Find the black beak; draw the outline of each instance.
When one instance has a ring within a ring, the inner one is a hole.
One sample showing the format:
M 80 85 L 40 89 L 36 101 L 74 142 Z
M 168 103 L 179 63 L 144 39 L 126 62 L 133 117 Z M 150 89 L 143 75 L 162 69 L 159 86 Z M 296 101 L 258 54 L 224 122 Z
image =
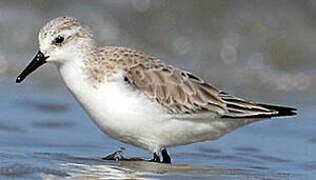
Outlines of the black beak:
M 31 62 L 28 65 L 18 77 L 17 76 L 16 83 L 20 83 L 21 82 L 31 73 L 36 69 L 42 65 L 46 63 L 46 59 L 50 56 L 45 57 L 43 53 L 40 51 L 38 51 L 38 52 Z

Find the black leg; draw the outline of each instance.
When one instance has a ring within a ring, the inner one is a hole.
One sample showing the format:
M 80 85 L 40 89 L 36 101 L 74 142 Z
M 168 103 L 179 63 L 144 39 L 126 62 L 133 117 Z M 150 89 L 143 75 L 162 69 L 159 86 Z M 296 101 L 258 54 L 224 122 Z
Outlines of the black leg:
M 123 161 L 143 161 L 156 162 L 161 163 L 160 159 L 159 154 L 155 153 L 152 155 L 154 156 L 153 159 L 149 160 L 145 160 L 140 158 L 125 158 L 122 154 L 124 148 L 120 148 L 119 150 L 101 159 L 106 160 Z M 165 149 L 162 151 L 163 159 L 162 163 L 170 163 L 171 161 L 169 155 L 168 155 L 166 150 Z
M 158 154 L 156 153 L 152 154 L 154 155 L 153 159 L 149 161 L 154 162 L 160 162 L 160 158 Z
M 171 163 L 171 159 L 166 150 L 167 149 L 163 149 L 161 153 L 162 153 L 162 157 L 163 157 L 162 163 L 169 163 L 170 164 Z

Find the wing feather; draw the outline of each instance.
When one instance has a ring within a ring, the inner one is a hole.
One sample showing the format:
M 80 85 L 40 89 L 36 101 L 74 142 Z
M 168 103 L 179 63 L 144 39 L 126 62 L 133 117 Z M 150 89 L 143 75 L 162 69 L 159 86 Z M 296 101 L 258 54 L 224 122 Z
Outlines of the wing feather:
M 139 64 L 129 69 L 126 73 L 126 79 L 135 88 L 144 93 L 150 98 L 154 100 L 166 108 L 169 113 L 185 113 L 189 114 L 204 113 L 208 113 L 216 115 L 223 115 L 227 110 L 226 106 L 223 100 L 219 97 L 220 91 L 219 91 L 211 85 L 206 83 L 196 76 L 184 71 L 165 65 L 164 67 L 156 68 L 153 66 L 146 66 Z
M 203 114 L 203 117 L 214 116 L 225 118 L 266 118 L 278 116 L 292 115 L 296 114 L 295 109 L 291 108 L 271 105 L 261 104 L 235 97 L 217 89 L 194 74 L 178 69 L 164 63 L 158 59 L 144 54 L 134 50 L 123 48 L 115 48 L 117 49 L 111 53 L 126 52 L 130 53 L 129 56 L 121 56 L 127 60 L 133 60 L 131 64 L 122 66 L 125 74 L 124 80 L 126 80 L 130 86 L 147 95 L 149 98 L 163 106 L 169 113 L 182 116 L 181 115 L 185 114 L 189 116 L 193 115 L 198 118 Z

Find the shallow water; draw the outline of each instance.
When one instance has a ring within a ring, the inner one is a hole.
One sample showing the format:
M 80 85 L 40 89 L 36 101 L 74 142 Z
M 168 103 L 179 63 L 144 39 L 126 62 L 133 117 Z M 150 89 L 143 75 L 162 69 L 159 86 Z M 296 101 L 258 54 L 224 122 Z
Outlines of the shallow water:
M 270 120 L 257 123 L 238 129 L 218 140 L 199 143 L 168 149 L 173 161 L 172 165 L 159 164 L 146 162 L 125 162 L 105 161 L 100 159 L 122 147 L 125 147 L 124 156 L 129 157 L 138 157 L 150 159 L 152 157 L 151 153 L 142 150 L 111 139 L 98 130 L 67 91 L 54 91 L 54 94 L 40 89 L 15 86 L 10 92 L 6 92 L 8 96 L 3 98 L 0 105 L 3 115 L 0 122 L 0 179 L 5 178 L 31 179 L 35 178 L 42 179 L 61 179 L 65 178 L 74 179 L 86 178 L 97 179 L 128 179 L 138 178 L 143 179 L 181 179 L 186 178 L 205 179 L 312 179 L 316 177 L 316 151 L 315 123 L 313 115 L 314 110 L 308 106 L 299 111 L 299 117 Z

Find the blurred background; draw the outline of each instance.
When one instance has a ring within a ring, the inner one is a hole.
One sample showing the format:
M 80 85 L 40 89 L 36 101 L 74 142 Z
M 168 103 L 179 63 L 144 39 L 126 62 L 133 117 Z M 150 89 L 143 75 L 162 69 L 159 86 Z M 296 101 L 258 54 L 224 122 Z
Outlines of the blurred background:
M 294 118 L 256 123 L 236 131 L 215 142 L 201 143 L 170 149 L 176 164 L 202 165 L 226 168 L 238 168 L 248 172 L 231 171 L 242 177 L 268 177 L 273 179 L 315 177 L 316 161 L 315 109 L 316 91 L 316 1 L 310 0 L 291 1 L 285 0 L 224 0 L 182 0 L 164 1 L 142 0 L 108 0 L 104 1 L 62 0 L 49 1 L 39 0 L 12 0 L 0 2 L 0 144 L 0 175 L 4 176 L 39 177 L 46 175 L 66 176 L 71 172 L 52 163 L 59 160 L 68 163 L 75 156 L 91 158 L 103 156 L 114 151 L 121 146 L 128 147 L 127 154 L 132 156 L 151 157 L 150 153 L 122 144 L 103 135 L 89 119 L 65 87 L 54 66 L 50 65 L 43 66 L 19 85 L 15 84 L 15 78 L 38 51 L 37 32 L 47 21 L 59 16 L 73 16 L 90 27 L 99 46 L 108 45 L 124 46 L 140 50 L 157 57 L 168 63 L 192 72 L 207 80 L 217 87 L 238 96 L 262 102 L 290 105 L 299 108 L 299 115 Z M 218 175 L 228 179 L 233 176 L 224 171 Z M 164 177 L 172 179 L 177 176 L 167 171 Z M 187 174 L 180 174 L 193 177 L 197 174 Z M 150 177 L 155 177 L 155 173 L 150 173 Z

